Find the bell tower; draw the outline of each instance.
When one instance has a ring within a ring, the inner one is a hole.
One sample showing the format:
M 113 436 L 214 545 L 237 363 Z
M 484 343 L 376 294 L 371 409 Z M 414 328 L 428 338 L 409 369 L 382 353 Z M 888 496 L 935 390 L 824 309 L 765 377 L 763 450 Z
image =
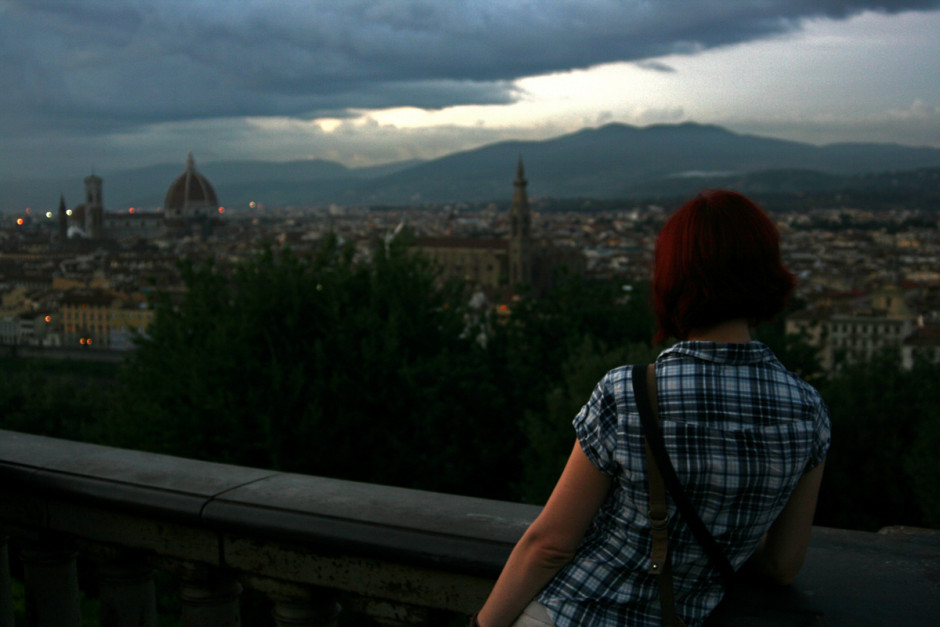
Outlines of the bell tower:
M 85 187 L 85 231 L 91 239 L 102 239 L 103 221 L 102 178 L 97 176 L 94 173 L 84 179 Z
M 527 182 L 525 178 L 523 162 L 520 155 L 517 168 L 517 176 L 513 183 L 514 187 L 514 193 L 510 209 L 509 265 L 509 278 L 510 286 L 514 287 L 522 283 L 530 284 L 532 280 L 531 265 L 531 216 L 526 192 Z
M 58 238 L 59 242 L 63 242 L 67 239 L 68 229 L 68 215 L 64 198 L 65 197 L 60 195 L 60 201 L 58 209 L 57 221 L 58 231 Z

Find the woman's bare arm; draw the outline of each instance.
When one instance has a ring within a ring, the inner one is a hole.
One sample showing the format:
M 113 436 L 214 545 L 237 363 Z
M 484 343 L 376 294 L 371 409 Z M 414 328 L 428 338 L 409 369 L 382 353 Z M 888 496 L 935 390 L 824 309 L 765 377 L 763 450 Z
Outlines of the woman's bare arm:
M 824 462 L 802 476 L 784 508 L 766 533 L 759 546 L 748 562 L 749 567 L 778 583 L 787 585 L 795 579 L 803 563 L 807 549 L 820 486 L 823 472 Z
M 576 441 L 566 466 L 543 510 L 523 535 L 513 550 L 484 606 L 477 615 L 480 627 L 504 627 L 510 625 L 547 582 L 566 564 L 571 560 L 594 516 L 607 496 L 612 479 L 598 470 L 585 455 L 580 444 Z

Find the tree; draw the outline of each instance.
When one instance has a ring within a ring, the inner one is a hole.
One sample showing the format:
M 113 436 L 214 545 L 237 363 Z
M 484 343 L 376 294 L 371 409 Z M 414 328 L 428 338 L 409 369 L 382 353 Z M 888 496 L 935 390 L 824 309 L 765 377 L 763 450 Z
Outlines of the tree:
M 634 343 L 609 349 L 592 337 L 584 336 L 571 352 L 562 367 L 563 376 L 545 391 L 544 409 L 526 411 L 523 428 L 527 443 L 524 456 L 523 479 L 519 492 L 528 503 L 545 503 L 562 470 L 573 445 L 576 436 L 571 422 L 585 403 L 604 374 L 612 368 L 626 364 L 644 364 L 653 361 L 660 350 L 645 343 Z
M 501 355 L 525 396 L 519 399 L 521 412 L 527 410 L 540 411 L 544 409 L 546 391 L 558 385 L 565 375 L 565 365 L 572 353 L 579 350 L 586 339 L 595 341 L 599 347 L 623 347 L 638 343 L 650 343 L 653 333 L 653 320 L 648 298 L 648 286 L 642 284 L 627 294 L 619 281 L 590 281 L 576 275 L 558 277 L 552 290 L 542 297 L 524 296 L 513 307 L 509 320 L 497 328 L 492 343 L 493 350 Z
M 552 290 L 542 297 L 525 296 L 513 307 L 509 320 L 498 327 L 490 346 L 493 361 L 503 364 L 503 378 L 515 384 L 504 394 L 522 423 L 525 441 L 521 456 L 524 463 L 517 491 L 528 502 L 543 503 L 560 473 L 574 440 L 571 422 L 603 374 L 608 370 L 620 364 L 650 361 L 659 351 L 650 347 L 653 326 L 646 285 L 626 293 L 618 281 L 589 281 L 574 275 L 558 277 Z
M 409 253 L 404 242 L 378 248 L 371 263 L 354 263 L 352 250 L 330 237 L 315 256 L 301 257 L 289 251 L 268 250 L 224 274 L 212 265 L 182 267 L 187 292 L 177 307 L 164 300 L 146 337 L 141 338 L 122 376 L 124 394 L 120 413 L 114 415 L 111 434 L 117 443 L 190 457 L 313 474 L 471 494 L 509 497 L 505 475 L 517 472 L 511 451 L 518 444 L 517 425 L 500 415 L 500 391 L 488 369 L 483 348 L 473 340 L 461 291 L 453 286 L 438 287 L 434 271 L 426 261 Z
M 97 424 L 109 405 L 112 392 L 111 384 L 116 367 L 112 364 L 97 364 L 78 362 L 5 359 L 0 365 L 3 375 L 0 379 L 0 428 L 75 440 L 94 439 Z
M 824 375 L 819 355 L 819 348 L 812 346 L 805 333 L 794 334 L 786 333 L 781 322 L 776 321 L 759 326 L 754 333 L 754 338 L 768 345 L 784 366 L 799 376 L 809 381 L 815 381 L 821 379 Z
M 918 437 L 930 437 L 937 421 L 935 409 L 940 398 L 936 385 L 937 367 L 922 364 L 909 371 L 901 370 L 897 354 L 884 352 L 868 362 L 848 366 L 820 388 L 830 409 L 833 435 L 817 511 L 817 524 L 848 528 L 875 530 L 883 526 L 900 524 L 923 525 L 923 504 L 928 493 L 920 490 L 917 478 L 912 479 L 911 470 L 920 467 L 924 460 Z M 924 488 L 937 485 L 937 470 L 922 477 Z
M 916 395 L 911 399 L 916 405 L 919 418 L 914 428 L 913 439 L 903 461 L 904 469 L 908 476 L 917 502 L 923 514 L 922 525 L 936 529 L 940 528 L 940 466 L 937 459 L 937 452 L 940 448 L 940 413 L 936 409 L 940 403 L 940 391 L 935 383 L 940 379 L 940 365 L 923 360 L 917 360 L 910 372 L 912 393 Z

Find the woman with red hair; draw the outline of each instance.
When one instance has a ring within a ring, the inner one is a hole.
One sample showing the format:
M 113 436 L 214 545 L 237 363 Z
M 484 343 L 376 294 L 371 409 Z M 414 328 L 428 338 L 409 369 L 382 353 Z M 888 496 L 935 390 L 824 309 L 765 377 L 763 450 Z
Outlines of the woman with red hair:
M 668 220 L 657 239 L 652 298 L 658 326 L 657 343 L 671 336 L 680 341 L 660 354 L 655 363 L 655 405 L 664 446 L 686 497 L 732 570 L 747 566 L 779 583 L 791 582 L 803 564 L 829 440 L 829 412 L 815 389 L 785 369 L 767 346 L 750 338 L 751 328 L 779 314 L 794 288 L 794 279 L 781 262 L 778 230 L 762 210 L 746 197 L 731 191 L 709 191 L 689 201 Z M 664 625 L 657 575 L 650 573 L 653 564 L 649 489 L 644 432 L 632 382 L 635 367 L 623 366 L 607 372 L 573 422 L 576 438 L 569 460 L 545 507 L 514 548 L 489 598 L 470 623 L 483 627 Z M 698 539 L 688 520 L 671 499 L 668 503 L 668 544 L 676 615 L 689 626 L 701 624 L 726 592 L 716 562 Z

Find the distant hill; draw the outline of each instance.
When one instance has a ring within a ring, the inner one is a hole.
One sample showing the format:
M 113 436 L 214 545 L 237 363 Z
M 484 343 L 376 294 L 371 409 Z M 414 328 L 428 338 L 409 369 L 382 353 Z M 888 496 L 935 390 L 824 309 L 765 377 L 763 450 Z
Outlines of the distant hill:
M 236 209 L 253 200 L 272 206 L 284 205 L 445 203 L 464 201 L 506 201 L 511 197 L 517 159 L 523 157 L 532 197 L 587 198 L 675 197 L 706 186 L 723 186 L 767 194 L 836 191 L 870 185 L 878 173 L 940 167 L 940 149 L 872 143 L 816 145 L 731 132 L 718 126 L 688 123 L 643 127 L 613 124 L 541 141 L 510 141 L 497 143 L 424 162 L 404 162 L 372 168 L 351 169 L 337 163 L 319 160 L 285 162 L 231 161 L 200 163 L 197 156 L 197 168 L 212 182 L 223 205 Z M 182 172 L 183 166 L 162 164 L 140 169 L 103 173 L 105 204 L 110 209 L 129 206 L 154 207 L 163 205 L 163 196 L 171 181 Z M 1 209 L 31 205 L 53 208 L 63 192 L 70 207 L 81 201 L 82 181 L 0 181 Z

